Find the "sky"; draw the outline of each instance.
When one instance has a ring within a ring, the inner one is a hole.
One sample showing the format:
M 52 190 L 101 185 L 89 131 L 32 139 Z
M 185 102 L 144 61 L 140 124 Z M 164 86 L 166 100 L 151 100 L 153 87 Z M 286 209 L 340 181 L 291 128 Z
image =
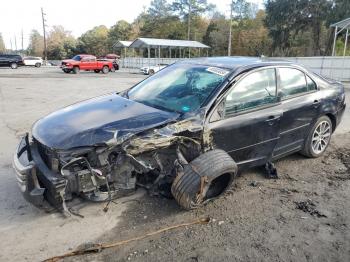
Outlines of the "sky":
M 76 37 L 98 25 L 105 25 L 109 27 L 113 25 L 119 20 L 124 20 L 131 22 L 141 13 L 143 9 L 148 7 L 151 0 L 104 0 L 100 1 L 84 0 L 2 0 L 0 3 L 0 30 L 5 42 L 6 48 L 10 49 L 12 44 L 12 48 L 16 49 L 15 44 L 17 44 L 17 49 L 22 49 L 22 30 L 23 32 L 23 47 L 26 48 L 29 41 L 29 36 L 32 29 L 37 29 L 42 35 L 43 27 L 42 29 L 41 7 L 43 8 L 46 15 L 47 31 L 54 25 L 61 25 Z M 229 6 L 230 0 L 208 0 L 208 2 L 216 5 L 219 11 L 229 16 Z M 248 0 L 251 2 L 257 3 L 262 7 L 263 0 Z

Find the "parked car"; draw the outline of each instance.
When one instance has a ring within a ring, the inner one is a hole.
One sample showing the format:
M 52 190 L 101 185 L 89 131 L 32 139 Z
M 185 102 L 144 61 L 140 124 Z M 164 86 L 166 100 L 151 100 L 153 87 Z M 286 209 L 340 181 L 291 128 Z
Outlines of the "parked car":
M 43 63 L 43 61 L 41 57 L 24 57 L 23 59 L 24 65 L 29 66 L 41 67 L 41 66 Z
M 80 70 L 90 71 L 94 71 L 96 73 L 102 72 L 102 73 L 106 74 L 110 71 L 113 66 L 112 62 L 108 61 L 98 61 L 95 56 L 90 55 L 86 54 L 75 55 L 72 59 L 63 60 L 61 66 L 63 72 L 68 73 L 72 72 L 76 74 L 80 72 Z
M 157 64 L 159 65 L 151 66 L 147 66 L 140 68 L 141 73 L 145 74 L 146 75 L 152 75 L 162 69 L 166 67 L 167 66 L 169 65 L 167 64 Z
M 108 61 L 112 62 L 113 66 L 113 69 L 115 69 L 110 71 L 114 71 L 119 70 L 119 62 L 120 56 L 115 54 L 108 54 L 104 56 L 98 58 L 99 61 Z
M 340 122 L 345 108 L 344 88 L 341 83 L 325 79 L 299 65 L 293 63 L 256 58 L 221 57 L 180 61 L 147 78 L 128 90 L 118 93 L 112 93 L 69 106 L 38 120 L 33 126 L 31 134 L 22 138 L 14 155 L 14 166 L 19 184 L 24 195 L 31 202 L 41 206 L 46 201 L 59 208 L 68 210 L 67 206 L 72 198 L 78 196 L 94 201 L 107 201 L 133 192 L 140 186 L 167 196 L 172 195 L 184 209 L 194 209 L 218 197 L 229 187 L 238 171 L 257 166 L 271 166 L 274 161 L 297 151 L 310 158 L 320 157 L 329 145 L 332 134 Z
M 0 67 L 9 67 L 13 69 L 17 69 L 18 67 L 24 65 L 22 57 L 20 55 L 6 54 L 0 54 Z

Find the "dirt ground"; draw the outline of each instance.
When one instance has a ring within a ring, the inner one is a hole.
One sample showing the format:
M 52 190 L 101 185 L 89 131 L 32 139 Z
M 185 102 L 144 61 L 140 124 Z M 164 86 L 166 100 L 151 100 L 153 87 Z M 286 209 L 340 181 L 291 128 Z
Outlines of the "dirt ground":
M 0 254 L 0 261 L 38 261 L 73 250 L 78 246 L 86 243 L 111 242 L 139 236 L 165 227 L 210 216 L 211 222 L 207 225 L 198 225 L 177 229 L 119 247 L 106 250 L 99 253 L 64 259 L 67 261 L 330 261 L 350 261 L 350 111 L 348 106 L 342 123 L 334 135 L 330 146 L 324 156 L 318 159 L 307 159 L 297 154 L 284 158 L 276 163 L 279 179 L 265 179 L 262 170 L 254 169 L 239 175 L 232 186 L 224 196 L 198 210 L 188 212 L 184 211 L 176 204 L 175 200 L 149 196 L 140 189 L 134 197 L 119 199 L 110 205 L 108 212 L 102 212 L 103 204 L 82 203 L 79 211 L 84 217 L 63 218 L 60 214 L 54 213 L 47 214 L 25 202 L 21 196 L 11 166 L 12 155 L 19 136 L 29 129 L 36 119 L 56 109 L 83 99 L 117 90 L 121 90 L 141 80 L 144 76 L 119 72 L 105 76 L 101 74 L 83 73 L 78 76 L 63 74 L 56 69 L 31 69 L 23 68 L 14 72 L 10 70 L 0 70 L 0 175 L 2 179 L 0 186 L 0 239 L 2 250 Z M 347 89 L 347 101 L 350 105 L 350 89 Z

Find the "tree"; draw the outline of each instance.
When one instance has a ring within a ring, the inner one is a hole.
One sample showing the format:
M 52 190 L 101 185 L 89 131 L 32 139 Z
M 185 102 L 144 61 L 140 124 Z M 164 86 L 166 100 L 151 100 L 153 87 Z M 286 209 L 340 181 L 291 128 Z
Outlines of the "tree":
M 181 21 L 179 17 L 173 14 L 171 7 L 166 0 L 153 0 L 150 5 L 146 12 L 142 13 L 137 19 L 141 24 L 139 34 L 145 37 L 162 38 L 177 39 L 181 39 L 185 38 L 184 31 L 184 26 Z
M 130 38 L 132 28 L 130 24 L 126 21 L 125 20 L 121 20 L 111 27 L 108 33 L 108 44 L 110 48 L 119 40 L 129 40 Z
M 0 53 L 4 53 L 6 50 L 4 41 L 1 32 L 0 34 Z
M 105 55 L 108 51 L 109 50 L 108 45 L 108 31 L 109 31 L 107 27 L 103 25 L 99 25 L 101 26 L 97 26 L 83 34 L 82 35 L 78 40 L 79 41 L 78 46 L 78 50 L 82 50 L 87 53 L 99 56 Z
M 172 9 L 174 12 L 179 14 L 181 18 L 187 21 L 187 39 L 190 40 L 191 38 L 191 21 L 193 17 L 198 16 L 208 11 L 212 10 L 215 6 L 207 3 L 207 0 L 175 0 L 172 4 Z
M 229 32 L 229 21 L 225 19 L 224 15 L 218 12 L 216 12 L 211 19 L 206 31 L 205 35 L 203 37 L 203 42 L 207 45 L 211 47 L 209 51 L 210 51 L 211 55 L 226 55 L 227 53 L 227 43 Z
M 30 37 L 28 49 L 28 54 L 34 56 L 42 57 L 43 56 L 44 48 L 44 40 L 43 38 L 37 30 L 32 30 Z
M 148 9 L 147 12 L 150 16 L 156 18 L 160 18 L 164 17 L 171 16 L 171 7 L 168 3 L 167 0 L 152 0 Z
M 332 2 L 328 0 L 267 0 L 266 4 L 266 10 L 267 14 L 266 19 L 266 25 L 269 29 L 269 33 L 273 41 L 273 48 L 280 51 L 282 55 L 289 55 L 294 38 L 301 32 L 308 30 L 312 31 L 311 41 L 313 48 L 313 55 L 319 55 L 322 53 L 321 46 L 321 37 L 322 27 L 326 20 L 332 7 Z
M 73 56 L 75 52 L 76 45 L 76 41 L 69 31 L 67 31 L 62 27 L 64 26 L 53 26 L 53 29 L 49 32 L 47 42 L 47 46 L 48 58 L 57 60 Z

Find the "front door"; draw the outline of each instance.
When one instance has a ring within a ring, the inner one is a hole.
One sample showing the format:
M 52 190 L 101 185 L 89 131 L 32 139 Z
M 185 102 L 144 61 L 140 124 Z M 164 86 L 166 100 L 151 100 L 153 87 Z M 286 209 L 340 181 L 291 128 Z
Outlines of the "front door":
M 222 103 L 217 107 L 224 106 L 225 112 L 219 120 L 215 119 L 215 110 L 208 127 L 211 131 L 213 142 L 216 148 L 220 148 L 228 152 L 240 167 L 250 167 L 263 164 L 270 159 L 279 137 L 280 125 L 280 120 L 282 113 L 277 97 L 276 70 L 273 68 L 265 68 L 253 71 L 244 76 L 229 90 Z

